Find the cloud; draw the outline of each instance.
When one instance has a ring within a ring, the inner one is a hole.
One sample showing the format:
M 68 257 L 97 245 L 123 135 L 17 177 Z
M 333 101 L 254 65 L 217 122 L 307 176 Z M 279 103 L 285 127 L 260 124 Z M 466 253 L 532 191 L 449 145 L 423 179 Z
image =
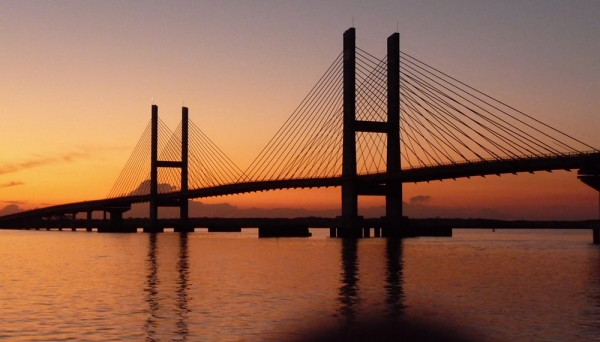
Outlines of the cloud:
M 18 205 L 14 204 L 10 204 L 1 209 L 0 210 L 0 216 L 3 216 L 12 214 L 24 211 L 24 210 L 19 207 Z
M 9 200 L 0 200 L 0 202 L 10 204 L 14 204 L 18 205 L 28 203 L 25 201 L 17 201 L 11 200 L 13 201 Z
M 0 175 L 16 172 L 32 168 L 39 167 L 47 165 L 63 163 L 70 163 L 76 160 L 80 159 L 84 159 L 89 157 L 90 153 L 89 151 L 83 151 L 81 152 L 73 152 L 65 153 L 60 155 L 52 156 L 37 156 L 28 160 L 23 161 L 19 162 L 9 163 L 4 163 L 0 164 Z
M 431 196 L 427 195 L 416 195 L 418 196 L 411 197 L 409 200 L 410 204 L 412 205 L 416 205 L 431 201 Z
M 24 182 L 20 181 L 10 181 L 12 182 L 4 183 L 0 184 L 0 188 L 3 188 L 17 186 L 25 184 Z

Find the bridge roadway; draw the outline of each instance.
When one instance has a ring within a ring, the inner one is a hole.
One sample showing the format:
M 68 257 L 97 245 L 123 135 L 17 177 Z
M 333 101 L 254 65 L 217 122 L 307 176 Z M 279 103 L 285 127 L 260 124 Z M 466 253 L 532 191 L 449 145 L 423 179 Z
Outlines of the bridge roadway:
M 399 179 L 404 183 L 412 183 L 480 176 L 507 174 L 511 173 L 562 170 L 570 170 L 586 168 L 597 168 L 600 164 L 600 151 L 583 152 L 558 155 L 534 156 L 526 156 L 510 159 L 482 160 L 407 169 L 395 174 L 380 173 L 361 175 L 357 175 L 359 193 L 364 195 L 371 194 L 381 194 L 384 189 L 380 186 L 390 179 Z M 341 186 L 344 179 L 339 177 L 256 181 L 222 185 L 212 187 L 172 193 L 159 194 L 159 201 L 165 202 L 182 199 L 201 198 L 283 189 L 329 187 Z M 151 195 L 140 195 L 71 203 L 36 209 L 0 217 L 0 227 L 10 228 L 11 223 L 34 218 L 46 217 L 84 212 L 101 211 L 118 208 L 128 208 L 134 203 L 148 202 Z

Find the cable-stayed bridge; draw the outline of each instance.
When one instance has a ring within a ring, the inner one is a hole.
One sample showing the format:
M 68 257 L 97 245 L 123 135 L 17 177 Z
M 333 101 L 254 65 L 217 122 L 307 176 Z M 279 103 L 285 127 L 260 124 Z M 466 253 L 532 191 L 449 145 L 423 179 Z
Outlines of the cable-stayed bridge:
M 59 216 L 86 213 L 89 221 L 93 211 L 110 212 L 110 231 L 124 231 L 122 216 L 135 203 L 148 202 L 150 207 L 150 224 L 144 231 L 163 231 L 158 224 L 158 208 L 162 206 L 180 207 L 180 231 L 194 230 L 188 223 L 188 199 L 283 189 L 327 187 L 342 187 L 342 210 L 333 236 L 359 236 L 358 195 L 385 196 L 387 213 L 383 220 L 384 236 L 402 235 L 402 183 L 527 172 L 562 170 L 579 170 L 579 179 L 596 189 L 600 189 L 600 151 L 573 136 L 520 111 L 401 51 L 398 32 L 392 35 L 387 40 L 387 57 L 378 58 L 356 46 L 355 31 L 353 27 L 344 33 L 343 49 L 301 103 L 249 166 L 243 170 L 230 159 L 188 118 L 188 108 L 182 108 L 182 121 L 173 132 L 158 118 L 158 106 L 152 105 L 152 117 L 115 184 L 105 199 L 53 206 L 0 217 L 0 227 L 23 227 Z

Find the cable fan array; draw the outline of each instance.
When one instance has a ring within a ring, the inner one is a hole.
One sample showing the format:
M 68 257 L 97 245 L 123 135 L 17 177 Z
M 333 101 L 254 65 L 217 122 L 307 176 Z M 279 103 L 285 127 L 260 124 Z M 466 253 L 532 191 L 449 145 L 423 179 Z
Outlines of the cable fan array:
M 150 193 L 151 144 L 152 132 L 151 122 L 149 122 L 137 143 L 133 151 L 112 188 L 107 198 L 111 198 L 127 196 L 145 195 Z M 158 119 L 158 150 L 162 151 L 173 134 L 163 121 Z M 165 186 L 163 185 L 158 188 L 165 193 Z
M 257 181 L 308 178 L 325 178 L 338 174 L 341 170 L 342 139 L 343 81 L 343 58 L 341 53 L 330 66 L 309 93 L 246 170 L 245 173 L 248 178 Z
M 400 136 L 402 169 L 409 169 L 492 160 L 505 160 L 560 155 L 596 149 L 514 108 L 507 105 L 415 58 L 400 51 Z M 189 190 L 243 182 L 317 178 L 333 178 L 341 175 L 342 166 L 343 112 L 343 54 L 339 54 L 330 66 L 292 114 L 244 172 L 237 167 L 195 124 L 189 121 Z M 356 120 L 382 122 L 387 121 L 387 62 L 357 47 L 355 72 Z M 149 123 L 108 197 L 150 194 L 150 127 Z M 382 133 L 356 132 L 357 174 L 381 173 L 386 171 L 387 135 Z M 181 123 L 173 134 L 159 119 L 159 161 L 181 161 Z M 181 171 L 176 168 L 159 168 L 159 193 L 180 191 Z
M 246 179 L 242 176 L 243 172 L 190 120 L 188 126 L 188 189 L 195 189 L 204 188 L 233 183 L 240 179 Z M 150 174 L 151 124 L 150 122 L 108 196 L 109 198 L 150 194 Z M 173 133 L 159 118 L 158 123 L 158 145 L 159 149 L 158 160 L 163 161 L 181 161 L 182 151 L 181 147 L 182 137 L 182 127 L 181 122 Z M 181 190 L 181 170 L 177 168 L 168 168 L 160 167 L 158 171 L 158 193 L 176 192 Z
M 329 178 L 341 175 L 342 165 L 343 111 L 343 55 L 340 54 L 272 139 L 251 164 L 245 173 L 250 179 L 263 181 L 268 180 L 320 178 Z M 383 60 L 372 64 L 370 59 L 361 58 L 361 51 L 357 51 L 356 76 L 356 119 L 368 121 L 386 121 L 387 113 L 387 87 L 385 80 L 387 67 Z M 356 136 L 357 162 L 357 170 L 359 174 L 375 173 L 385 171 L 387 136 L 379 133 L 358 132 Z M 383 90 L 379 88 L 381 75 L 383 75 Z
M 437 165 L 488 160 L 501 160 L 560 155 L 568 153 L 577 153 L 594 148 L 516 109 L 505 104 L 426 64 L 407 54 L 401 52 L 401 139 L 403 147 L 403 159 L 409 168 Z
M 356 88 L 355 92 L 356 100 L 356 120 L 366 121 L 387 122 L 387 66 L 386 59 L 380 60 L 374 60 L 363 50 L 357 48 L 356 53 Z M 356 150 L 357 172 L 359 174 L 377 173 L 386 171 L 387 151 L 387 135 L 382 133 L 362 132 L 357 132 L 355 137 L 356 141 Z
M 516 109 L 505 104 L 426 64 L 407 54 L 401 52 L 400 72 L 401 124 L 400 134 L 403 169 L 492 160 L 501 160 L 560 155 L 567 153 L 578 153 L 584 150 L 596 149 Z M 374 57 L 364 50 L 357 49 L 357 80 L 359 73 L 363 78 L 363 83 L 357 83 L 357 118 L 362 120 L 385 121 L 387 104 L 387 67 L 384 60 Z M 359 134 L 357 140 L 357 157 L 359 165 L 359 173 L 381 172 L 386 160 L 380 153 L 385 153 L 385 138 L 380 134 L 373 138 L 373 133 Z M 370 159 L 371 165 L 365 164 Z

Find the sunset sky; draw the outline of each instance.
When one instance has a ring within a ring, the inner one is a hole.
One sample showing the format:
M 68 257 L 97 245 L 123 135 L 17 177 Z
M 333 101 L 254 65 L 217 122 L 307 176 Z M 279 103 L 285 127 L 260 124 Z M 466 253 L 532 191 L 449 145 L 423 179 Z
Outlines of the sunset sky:
M 246 168 L 342 50 L 342 33 L 351 26 L 357 27 L 357 45 L 376 56 L 385 56 L 386 38 L 398 29 L 401 36 L 401 50 L 593 146 L 600 149 L 600 1 L 246 1 L 59 1 L 49 2 L 0 0 L 0 209 L 10 204 L 30 208 L 106 197 L 150 119 L 150 105 L 157 103 L 161 119 L 173 129 L 179 124 L 182 104 L 189 108 L 190 118 L 242 169 Z M 586 219 L 598 217 L 598 193 L 578 181 L 574 170 L 405 185 L 404 202 L 481 215 L 490 210 L 510 218 Z M 272 207 L 339 208 L 340 189 L 284 191 L 201 200 L 208 203 L 228 202 L 240 207 Z M 381 199 L 360 198 L 362 206 L 381 205 Z

